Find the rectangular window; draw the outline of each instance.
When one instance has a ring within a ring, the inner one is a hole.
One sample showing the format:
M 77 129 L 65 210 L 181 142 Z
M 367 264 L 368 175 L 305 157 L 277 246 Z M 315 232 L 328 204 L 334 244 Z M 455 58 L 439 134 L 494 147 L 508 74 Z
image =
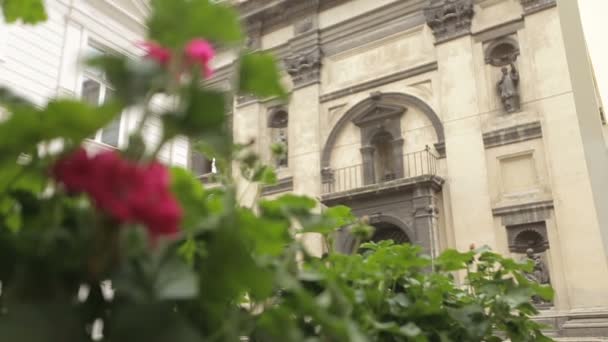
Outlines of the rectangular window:
M 85 67 L 81 87 L 81 99 L 89 104 L 97 106 L 105 103 L 112 98 L 114 91 L 104 75 L 104 73 L 97 69 L 89 67 Z M 117 117 L 105 127 L 99 131 L 93 136 L 89 138 L 91 139 L 114 147 L 118 147 L 120 141 L 122 114 Z M 99 55 L 105 52 L 92 46 L 88 45 L 84 55 L 90 57 L 95 55 Z

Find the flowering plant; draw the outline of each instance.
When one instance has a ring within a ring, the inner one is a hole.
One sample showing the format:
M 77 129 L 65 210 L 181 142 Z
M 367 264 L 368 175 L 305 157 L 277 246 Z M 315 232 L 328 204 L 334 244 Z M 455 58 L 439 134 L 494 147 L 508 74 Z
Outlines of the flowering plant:
M 151 0 L 153 12 L 148 19 L 148 41 L 140 44 L 146 54 L 140 62 L 113 55 L 95 57 L 86 62 L 104 72 L 117 94 L 107 103 L 97 108 L 76 100 L 55 99 L 41 109 L 6 89 L 0 89 L 0 104 L 11 115 L 0 124 L 0 341 L 38 342 L 43 341 L 79 342 L 94 339 L 115 341 L 372 341 L 499 341 L 506 336 L 513 341 L 547 341 L 530 316 L 537 312 L 530 302 L 533 295 L 551 299 L 551 289 L 529 282 L 522 272 L 531 270 L 532 264 L 519 264 L 482 248 L 464 253 L 447 250 L 431 264 L 416 246 L 395 245 L 390 242 L 361 244 L 361 254 L 343 255 L 333 252 L 331 240 L 337 227 L 349 227 L 359 242 L 367 239 L 372 228 L 340 206 L 320 210 L 313 199 L 291 194 L 274 199 L 258 199 L 252 209 L 239 205 L 234 177 L 239 176 L 255 184 L 273 184 L 277 176 L 243 145 L 233 144 L 225 105 L 239 94 L 287 99 L 273 57 L 264 53 L 243 51 L 238 15 L 231 8 L 204 0 Z M 164 165 L 156 157 L 165 144 L 180 135 L 200 142 L 200 151 L 217 161 L 219 187 L 206 187 L 186 169 Z M 93 153 L 82 147 L 87 138 L 112 121 L 123 109 L 140 108 L 143 116 L 124 149 Z M 216 48 L 237 50 L 232 89 L 224 93 L 207 87 Z M 8 20 L 38 21 L 45 18 L 41 0 L 5 0 L 1 2 Z M 322 258 L 313 256 L 300 244 L 299 234 L 319 234 L 327 244 L 328 254 Z M 162 126 L 161 141 L 152 144 L 143 137 L 143 126 L 158 115 Z M 159 114 L 150 109 L 153 96 L 171 98 L 171 105 Z M 462 282 L 455 282 L 454 272 L 468 273 Z

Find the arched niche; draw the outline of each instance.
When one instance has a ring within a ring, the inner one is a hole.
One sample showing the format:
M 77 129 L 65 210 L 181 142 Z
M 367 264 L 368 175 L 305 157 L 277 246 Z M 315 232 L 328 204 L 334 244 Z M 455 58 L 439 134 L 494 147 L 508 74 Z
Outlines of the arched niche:
M 331 168 L 331 157 L 338 137 L 341 131 L 351 122 L 360 127 L 364 126 L 366 122 L 372 121 L 383 122 L 382 118 L 385 116 L 390 120 L 390 116 L 402 115 L 406 112 L 408 107 L 414 107 L 420 110 L 427 118 L 431 123 L 436 134 L 437 140 L 435 144 L 436 149 L 442 154 L 445 142 L 445 138 L 444 129 L 440 119 L 433 109 L 424 101 L 410 94 L 392 92 L 388 93 L 381 93 L 377 92 L 372 94 L 370 97 L 361 101 L 348 110 L 337 122 L 330 132 L 323 147 L 321 159 L 321 168 L 326 170 Z M 371 140 L 376 132 L 373 131 L 373 124 L 369 129 L 362 133 L 362 148 L 370 147 L 366 142 Z M 401 139 L 401 132 L 394 132 L 396 126 L 384 124 L 384 129 L 390 132 L 394 138 Z
M 412 243 L 415 239 L 415 233 L 413 229 L 399 218 L 391 215 L 382 214 L 380 215 L 376 215 L 370 218 L 370 223 L 375 229 L 370 241 L 378 242 L 385 240 L 393 240 L 396 244 L 405 243 Z M 350 234 L 350 228 L 344 228 L 338 232 L 335 241 L 335 247 L 338 252 L 349 254 L 355 252 L 355 247 L 356 240 L 353 235 Z
M 268 123 L 267 125 L 270 129 L 271 142 L 283 145 L 285 150 L 284 154 L 276 157 L 275 163 L 277 168 L 284 168 L 288 166 L 288 145 L 289 138 L 288 133 L 289 117 L 287 109 L 283 106 L 278 106 L 270 109 L 268 113 Z
M 506 66 L 515 61 L 520 52 L 519 46 L 517 41 L 512 37 L 502 37 L 489 42 L 485 47 L 484 52 L 484 56 L 485 62 L 493 66 L 498 67 Z

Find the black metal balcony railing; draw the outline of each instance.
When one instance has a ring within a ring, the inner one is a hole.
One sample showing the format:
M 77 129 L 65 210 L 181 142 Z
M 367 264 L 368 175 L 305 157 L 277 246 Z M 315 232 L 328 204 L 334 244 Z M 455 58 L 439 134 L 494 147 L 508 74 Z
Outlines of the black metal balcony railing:
M 394 161 L 397 165 L 393 166 L 393 170 L 383 170 L 383 175 L 376 175 L 378 171 L 373 163 L 364 163 L 336 169 L 328 170 L 324 170 L 323 190 L 323 194 L 327 194 L 347 191 L 371 185 L 384 183 L 401 179 L 405 179 L 428 175 L 436 175 L 437 171 L 437 163 L 438 157 L 432 153 L 429 149 L 425 150 L 406 154 Z

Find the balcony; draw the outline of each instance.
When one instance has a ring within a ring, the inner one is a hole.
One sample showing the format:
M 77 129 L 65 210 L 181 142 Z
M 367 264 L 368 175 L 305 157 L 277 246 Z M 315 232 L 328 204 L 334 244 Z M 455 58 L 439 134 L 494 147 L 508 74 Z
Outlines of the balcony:
M 405 188 L 423 182 L 430 182 L 440 187 L 443 183 L 443 179 L 437 176 L 438 164 L 439 157 L 428 149 L 410 153 L 394 158 L 395 165 L 387 170 L 383 170 L 372 162 L 335 169 L 323 169 L 322 174 L 322 202 L 333 202 L 340 199 L 357 197 Z

